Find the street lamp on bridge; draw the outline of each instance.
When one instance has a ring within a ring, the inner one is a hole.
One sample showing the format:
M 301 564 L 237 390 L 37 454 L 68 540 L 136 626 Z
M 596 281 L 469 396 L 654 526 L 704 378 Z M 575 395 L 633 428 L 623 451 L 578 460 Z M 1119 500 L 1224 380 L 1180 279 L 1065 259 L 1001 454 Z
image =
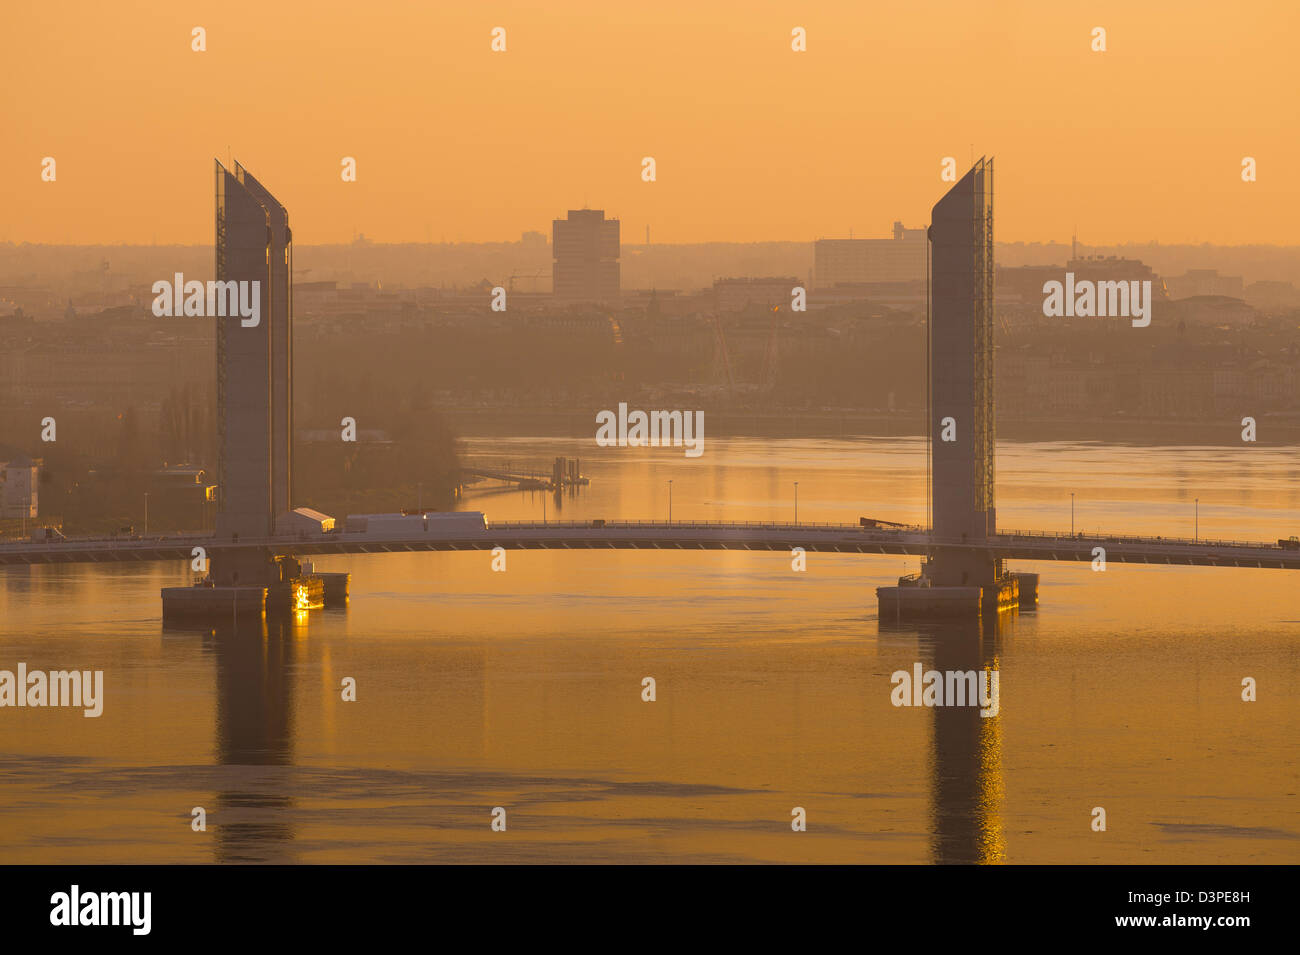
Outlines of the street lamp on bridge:
M 794 522 L 797 526 L 798 520 L 797 508 L 798 504 L 798 489 L 799 481 L 793 482 L 794 488 Z
M 668 522 L 672 524 L 672 488 L 673 480 L 668 478 Z

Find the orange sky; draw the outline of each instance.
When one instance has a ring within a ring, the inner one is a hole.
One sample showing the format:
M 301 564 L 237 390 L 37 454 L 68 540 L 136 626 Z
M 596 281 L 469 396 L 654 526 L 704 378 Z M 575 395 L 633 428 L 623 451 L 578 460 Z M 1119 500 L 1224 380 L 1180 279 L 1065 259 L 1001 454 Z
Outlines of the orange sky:
M 7 5 L 0 45 L 7 76 L 0 106 L 0 241 L 83 243 L 212 243 L 212 157 L 237 157 L 287 204 L 298 243 L 348 242 L 357 231 L 381 242 L 511 240 L 584 203 L 622 219 L 624 241 L 690 242 L 886 235 L 893 219 L 919 226 L 942 191 L 940 158 L 996 155 L 998 240 L 1068 240 L 1074 225 L 1088 244 L 1135 241 L 1293 244 L 1300 201 L 1299 3 L 1271 0 L 1240 6 L 1217 0 L 1093 0 L 1082 2 L 911 0 L 902 3 L 681 0 L 548 0 L 544 2 L 275 0 L 204 2 L 44 0 Z M 1257 158 L 1259 182 L 1241 182 L 1241 157 Z M 1107 27 L 1108 52 L 1090 52 L 1092 27 Z M 358 182 L 341 181 L 341 157 L 357 157 Z M 657 158 L 658 182 L 641 182 L 641 157 Z M 493 26 L 507 28 L 507 53 L 489 50 Z M 789 49 L 793 26 L 807 28 L 808 52 Z M 190 51 L 193 26 L 207 28 L 207 53 Z M 57 159 L 57 183 L 40 181 L 43 156 Z

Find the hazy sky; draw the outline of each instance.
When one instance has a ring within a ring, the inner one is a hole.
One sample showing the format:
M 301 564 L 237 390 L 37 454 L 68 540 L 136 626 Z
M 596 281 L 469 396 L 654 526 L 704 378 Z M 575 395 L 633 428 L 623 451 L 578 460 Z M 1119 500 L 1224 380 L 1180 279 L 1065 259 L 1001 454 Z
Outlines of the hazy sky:
M 1271 0 L 1240 6 L 1221 0 L 990 0 L 772 2 L 768 0 L 548 0 L 544 2 L 275 0 L 204 2 L 46 0 L 7 4 L 0 44 L 7 75 L 0 103 L 0 241 L 91 243 L 212 243 L 213 158 L 238 158 L 287 205 L 299 243 L 347 242 L 358 231 L 377 241 L 510 241 L 585 203 L 623 219 L 623 242 L 676 242 L 886 235 L 893 220 L 921 226 L 946 186 L 938 179 L 942 156 L 995 155 L 998 240 L 1067 240 L 1076 224 L 1082 242 L 1293 243 L 1300 205 L 1299 2 Z M 1243 156 L 1258 159 L 1258 182 L 1241 182 Z M 343 156 L 357 158 L 357 182 L 340 180 Z M 807 53 L 791 52 L 791 29 L 807 30 Z M 658 182 L 641 181 L 643 156 L 656 158 Z M 1092 53 L 1090 33 L 1106 27 L 1108 52 Z M 40 181 L 44 156 L 57 159 L 57 182 Z M 507 52 L 489 49 L 494 26 L 506 28 Z M 195 25 L 207 29 L 207 52 L 190 50 Z

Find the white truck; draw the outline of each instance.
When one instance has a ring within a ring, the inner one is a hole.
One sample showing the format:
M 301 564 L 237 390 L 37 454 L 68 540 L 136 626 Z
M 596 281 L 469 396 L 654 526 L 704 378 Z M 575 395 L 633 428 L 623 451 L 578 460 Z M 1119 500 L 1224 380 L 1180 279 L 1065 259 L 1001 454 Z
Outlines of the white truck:
M 409 540 L 479 532 L 487 530 L 487 521 L 481 512 L 426 512 L 414 514 L 373 514 L 347 515 L 343 531 L 344 535 L 380 540 Z

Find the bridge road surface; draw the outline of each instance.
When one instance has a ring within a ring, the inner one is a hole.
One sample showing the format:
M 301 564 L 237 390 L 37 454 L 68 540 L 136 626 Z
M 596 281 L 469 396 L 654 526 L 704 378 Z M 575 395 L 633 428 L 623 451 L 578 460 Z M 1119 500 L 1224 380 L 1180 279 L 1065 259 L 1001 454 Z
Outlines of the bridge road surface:
M 233 543 L 198 534 L 126 539 L 77 539 L 0 543 L 0 565 L 190 560 L 195 546 L 212 553 L 235 548 L 259 548 L 275 554 L 314 555 L 507 549 L 651 549 L 788 551 L 798 546 L 812 552 L 896 555 L 927 555 L 939 547 L 975 550 L 999 559 L 1093 561 L 1095 547 L 1104 547 L 1107 562 L 1177 565 L 1247 567 L 1300 570 L 1300 550 L 1282 549 L 1278 544 L 1119 536 L 1079 535 L 1006 531 L 979 542 L 937 539 L 926 528 L 880 529 L 848 524 L 814 524 L 622 521 L 618 522 L 497 522 L 484 531 L 432 532 L 411 538 L 337 532 L 314 536 L 243 539 Z

